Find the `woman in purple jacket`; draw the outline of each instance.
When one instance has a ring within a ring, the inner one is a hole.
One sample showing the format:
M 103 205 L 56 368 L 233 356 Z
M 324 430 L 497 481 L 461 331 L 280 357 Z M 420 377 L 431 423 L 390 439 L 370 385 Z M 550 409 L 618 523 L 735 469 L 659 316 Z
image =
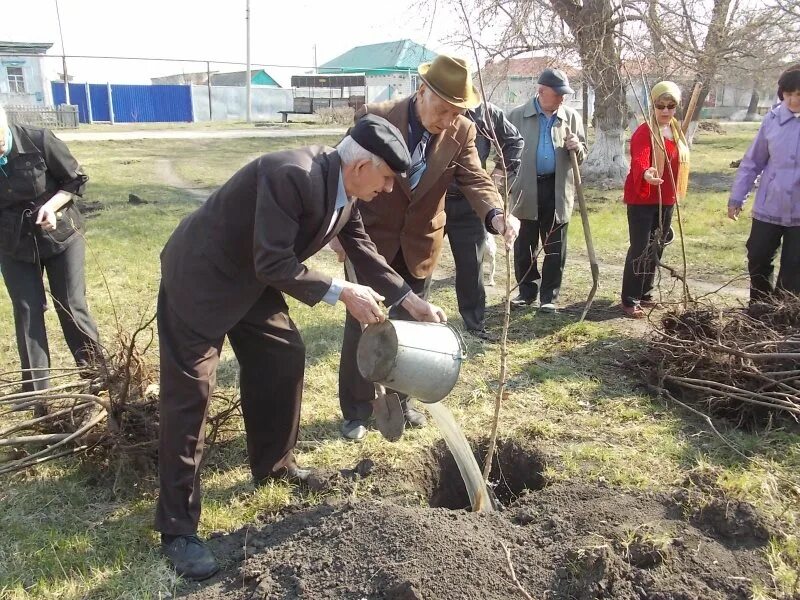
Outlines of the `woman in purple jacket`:
M 775 289 L 800 295 L 800 64 L 785 70 L 778 80 L 778 96 L 782 102 L 765 115 L 757 135 L 740 164 L 728 203 L 728 217 L 736 221 L 759 173 L 761 178 L 752 212 L 753 217 L 750 235 L 746 245 L 750 278 L 750 303 L 767 299 Z M 773 261 L 782 242 L 779 274 L 774 289 L 772 284 Z

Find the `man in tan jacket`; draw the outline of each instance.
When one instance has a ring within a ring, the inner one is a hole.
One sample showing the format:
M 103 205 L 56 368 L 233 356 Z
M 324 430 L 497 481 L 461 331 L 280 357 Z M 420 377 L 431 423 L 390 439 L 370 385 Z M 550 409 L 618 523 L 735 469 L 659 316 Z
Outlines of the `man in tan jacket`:
M 427 297 L 430 279 L 442 249 L 445 221 L 445 194 L 450 183 L 455 182 L 490 233 L 503 234 L 508 245 L 515 239 L 519 222 L 513 217 L 506 218 L 501 209 L 501 199 L 491 180 L 482 167 L 475 143 L 476 131 L 475 124 L 464 116 L 465 110 L 477 107 L 481 99 L 473 85 L 467 63 L 462 59 L 440 54 L 433 62 L 421 65 L 418 70 L 422 83 L 414 95 L 398 101 L 365 105 L 356 113 L 356 121 L 368 113 L 383 117 L 396 126 L 404 136 L 411 153 L 411 165 L 406 178 L 398 177 L 393 190 L 379 194 L 372 203 L 359 205 L 366 231 L 383 257 L 404 279 L 414 292 Z M 372 413 L 371 401 L 375 398 L 375 386 L 360 375 L 356 362 L 356 352 L 361 333 L 359 322 L 347 315 L 340 366 L 339 397 L 344 419 L 342 434 L 349 439 L 362 439 L 366 434 L 366 421 Z M 420 427 L 426 423 L 424 415 L 410 406 L 406 397 L 400 403 L 407 424 Z M 396 305 L 390 312 L 390 318 L 409 319 L 408 314 Z M 356 278 L 362 277 L 356 268 Z
M 573 93 L 566 75 L 559 69 L 545 69 L 538 79 L 538 94 L 528 102 L 512 110 L 507 117 L 523 137 L 524 147 L 518 176 L 512 186 L 512 213 L 521 220 L 520 234 L 514 246 L 515 272 L 520 294 L 512 300 L 512 306 L 521 307 L 533 304 L 539 296 L 541 312 L 555 312 L 566 260 L 567 229 L 575 201 L 575 193 L 570 152 L 575 151 L 580 165 L 588 153 L 580 114 L 563 104 L 566 96 Z M 536 264 L 540 240 L 543 257 L 541 275 Z

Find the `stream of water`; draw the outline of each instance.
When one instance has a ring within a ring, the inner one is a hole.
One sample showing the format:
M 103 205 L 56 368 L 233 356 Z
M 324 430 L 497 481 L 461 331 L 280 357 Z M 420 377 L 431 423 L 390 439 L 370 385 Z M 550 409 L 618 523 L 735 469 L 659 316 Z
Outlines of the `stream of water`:
M 439 428 L 449 449 L 453 455 L 458 468 L 465 485 L 473 512 L 493 512 L 493 506 L 483 479 L 481 471 L 476 461 L 471 448 L 467 440 L 451 412 L 442 401 L 425 405 Z

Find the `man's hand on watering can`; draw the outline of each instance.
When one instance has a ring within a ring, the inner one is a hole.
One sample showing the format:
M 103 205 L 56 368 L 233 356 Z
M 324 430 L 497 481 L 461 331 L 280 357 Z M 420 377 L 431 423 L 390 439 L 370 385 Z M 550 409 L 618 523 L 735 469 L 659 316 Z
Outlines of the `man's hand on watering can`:
M 446 315 L 440 307 L 427 302 L 413 293 L 409 293 L 401 304 L 415 320 L 425 322 L 446 323 L 447 319 Z
M 353 317 L 361 323 L 366 325 L 383 322 L 386 318 L 382 309 L 377 302 L 383 302 L 384 298 L 370 287 L 349 282 L 343 282 L 344 286 L 339 298 L 345 305 L 347 309 Z

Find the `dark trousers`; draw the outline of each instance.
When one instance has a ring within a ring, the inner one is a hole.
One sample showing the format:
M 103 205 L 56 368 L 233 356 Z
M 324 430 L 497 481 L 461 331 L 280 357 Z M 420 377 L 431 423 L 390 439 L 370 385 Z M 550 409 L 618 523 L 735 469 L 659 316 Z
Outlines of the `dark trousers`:
M 48 387 L 50 355 L 44 316 L 47 304 L 43 275 L 46 270 L 53 302 L 65 339 L 77 365 L 87 365 L 102 357 L 97 327 L 89 312 L 86 297 L 84 262 L 85 258 L 85 241 L 81 238 L 75 240 L 61 253 L 35 263 L 19 261 L 4 255 L 0 255 L 0 267 L 13 307 L 17 345 L 22 369 L 26 369 L 23 374 L 23 391 L 41 390 Z
M 157 309 L 160 355 L 160 419 L 159 464 L 160 492 L 156 515 L 156 529 L 169 535 L 184 535 L 196 532 L 201 510 L 201 493 L 199 473 L 204 446 L 205 424 L 224 338 L 208 339 L 189 328 L 169 305 L 165 290 L 161 287 Z M 227 335 L 240 366 L 240 395 L 246 433 L 249 464 L 254 480 L 260 481 L 294 464 L 293 451 L 297 438 L 303 387 L 305 348 L 299 333 L 288 314 L 288 309 L 280 292 L 269 287 L 243 319 L 238 322 Z
M 372 410 L 371 402 L 375 397 L 375 385 L 361 376 L 357 364 L 357 349 L 362 331 L 360 323 L 347 312 L 346 316 L 340 360 L 339 381 L 339 399 L 341 409 L 344 419 L 349 420 L 357 419 L 366 420 L 371 416 Z M 399 252 L 390 265 L 408 284 L 414 292 L 427 300 L 430 284 L 430 278 L 420 279 L 413 277 L 408 270 L 402 252 Z M 389 312 L 389 319 L 413 320 L 410 314 L 399 305 L 394 305 Z M 400 394 L 401 399 L 407 398 L 404 394 Z
M 514 245 L 514 258 L 515 276 L 519 286 L 519 295 L 526 300 L 534 301 L 538 295 L 542 304 L 549 303 L 557 300 L 560 290 L 567 256 L 567 235 L 568 223 L 555 223 L 555 176 L 538 179 L 537 187 L 538 220 L 521 219 L 520 230 Z M 543 256 L 541 275 L 538 268 L 537 252 L 541 240 Z
M 674 206 L 661 206 L 659 219 L 659 205 L 627 205 L 627 214 L 630 243 L 625 262 L 621 293 L 623 306 L 633 306 L 642 300 L 650 300 L 652 292 L 657 263 L 663 255 L 664 239 L 670 229 Z M 659 230 L 661 238 L 657 239 Z
M 467 200 L 462 196 L 448 194 L 445 205 L 446 217 L 446 230 L 455 264 L 455 287 L 459 311 L 467 330 L 484 330 L 486 297 L 483 279 L 483 264 L 486 248 L 486 229 L 482 219 L 476 214 Z
M 800 295 L 800 226 L 782 226 L 758 220 L 753 218 L 750 235 L 746 244 L 748 261 L 748 268 L 751 280 L 750 295 L 751 302 L 765 300 L 776 289 Z M 772 281 L 774 267 L 773 262 L 782 243 L 780 268 L 774 288 Z

